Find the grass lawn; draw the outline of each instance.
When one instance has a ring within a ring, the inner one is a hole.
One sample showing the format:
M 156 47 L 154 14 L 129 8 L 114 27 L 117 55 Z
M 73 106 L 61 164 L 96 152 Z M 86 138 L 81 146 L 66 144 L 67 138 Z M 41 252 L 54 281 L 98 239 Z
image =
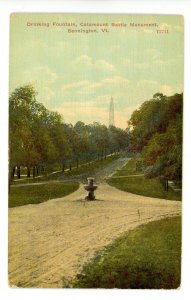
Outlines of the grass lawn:
M 143 174 L 144 172 L 145 171 L 137 170 L 136 169 L 136 160 L 135 158 L 131 158 L 125 166 L 120 170 L 115 173 L 115 176 L 121 176 L 134 175 Z
M 117 155 L 110 156 L 105 159 L 88 163 L 84 165 L 79 166 L 79 168 L 72 169 L 72 170 L 65 173 L 65 176 L 68 177 L 78 175 L 92 171 L 96 169 L 101 168 L 109 164 L 114 161 L 120 157 L 121 156 L 117 154 Z
M 136 177 L 116 178 L 112 178 L 107 181 L 109 184 L 121 190 L 129 192 L 135 194 L 151 197 L 172 200 L 181 200 L 181 192 L 174 192 L 170 187 L 168 192 L 164 190 L 160 182 L 157 178 L 149 179 L 148 179 L 143 176 L 139 176 L 141 177 Z
M 169 187 L 168 193 L 167 191 L 165 191 L 158 178 L 156 178 L 148 179 L 143 176 L 127 177 L 115 178 L 115 177 L 120 176 L 125 176 L 143 174 L 143 171 L 136 171 L 135 168 L 135 160 L 134 158 L 130 160 L 129 160 L 125 167 L 121 170 L 117 171 L 113 176 L 114 178 L 111 177 L 111 178 L 107 180 L 108 183 L 113 186 L 121 190 L 135 194 L 151 197 L 172 200 L 181 200 L 181 191 L 174 191 Z
M 15 185 L 23 183 L 33 183 L 47 181 L 52 180 L 56 180 L 61 177 L 64 176 L 67 178 L 78 175 L 87 173 L 96 169 L 101 168 L 114 161 L 118 159 L 121 156 L 118 154 L 107 157 L 106 159 L 105 159 L 84 164 L 80 165 L 80 162 L 78 168 L 72 166 L 72 171 L 68 170 L 63 173 L 62 171 L 59 171 L 53 174 L 48 175 L 44 175 L 40 177 L 32 178 L 26 178 L 22 180 L 13 181 L 12 180 L 11 185 Z
M 11 186 L 10 190 L 9 199 L 9 207 L 13 207 L 25 205 L 30 204 L 36 204 L 47 201 L 48 200 L 57 198 L 65 196 L 73 192 L 78 189 L 79 185 L 77 182 L 65 182 L 63 183 L 56 183 L 46 184 L 34 185 L 18 186 L 20 187 L 15 186 Z
M 98 254 L 96 258 L 89 264 L 84 267 L 81 274 L 78 274 L 73 285 L 74 287 L 87 288 L 109 288 L 132 289 L 175 289 L 180 286 L 181 268 L 181 217 L 175 217 L 173 218 L 165 219 L 140 226 L 136 229 L 131 231 L 122 237 L 118 239 L 102 253 Z

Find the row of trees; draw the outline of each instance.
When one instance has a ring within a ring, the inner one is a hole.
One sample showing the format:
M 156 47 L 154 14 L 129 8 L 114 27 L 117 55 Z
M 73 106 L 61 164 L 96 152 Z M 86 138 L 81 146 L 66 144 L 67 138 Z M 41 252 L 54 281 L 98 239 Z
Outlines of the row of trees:
M 48 111 L 44 106 L 36 100 L 37 94 L 32 85 L 26 85 L 15 90 L 11 95 L 9 101 L 10 116 L 9 128 L 10 146 L 9 150 L 10 164 L 10 174 L 13 179 L 16 168 L 18 177 L 20 177 L 20 167 L 27 167 L 27 176 L 33 169 L 33 176 L 42 169 L 48 166 L 58 165 L 64 170 L 67 162 L 71 163 L 76 162 L 77 167 L 80 160 L 87 161 L 98 159 L 103 159 L 107 155 L 117 151 L 127 149 L 128 145 L 130 151 L 136 152 L 141 152 L 146 166 L 148 166 L 146 174 L 150 177 L 163 176 L 169 179 L 180 181 L 182 176 L 182 126 L 183 94 L 176 94 L 170 97 L 165 96 L 160 93 L 155 94 L 151 100 L 144 102 L 138 110 L 134 111 L 129 121 L 129 131 L 124 130 L 111 126 L 109 128 L 96 122 L 92 124 L 86 125 L 79 120 L 75 125 L 64 123 L 60 114 Z
M 160 93 L 156 93 L 151 100 L 144 102 L 138 110 L 134 111 L 129 121 L 130 132 L 131 150 L 137 152 L 141 152 L 146 166 L 150 166 L 147 169 L 147 176 L 149 177 L 164 176 L 165 178 L 177 181 L 181 181 L 182 175 L 182 145 L 183 101 L 183 94 L 178 94 L 168 97 Z
M 101 159 L 112 152 L 127 148 L 128 144 L 128 135 L 126 131 L 112 126 L 108 128 L 104 125 L 95 122 L 92 124 L 86 125 L 80 121 L 73 126 L 72 124 L 65 124 L 62 119 L 61 115 L 55 112 L 51 112 L 45 108 L 43 104 L 36 101 L 37 93 L 32 85 L 27 85 L 17 89 L 10 95 L 9 104 L 9 116 L 10 120 L 9 135 L 10 145 L 9 152 L 10 162 L 9 160 L 11 178 L 14 178 L 15 170 L 17 170 L 18 177 L 20 177 L 20 167 L 27 167 L 27 175 L 29 176 L 32 169 L 34 177 L 38 173 L 40 168 L 44 168 L 48 165 L 60 164 L 64 172 L 66 162 L 76 162 L 78 166 L 79 160 L 84 160 Z

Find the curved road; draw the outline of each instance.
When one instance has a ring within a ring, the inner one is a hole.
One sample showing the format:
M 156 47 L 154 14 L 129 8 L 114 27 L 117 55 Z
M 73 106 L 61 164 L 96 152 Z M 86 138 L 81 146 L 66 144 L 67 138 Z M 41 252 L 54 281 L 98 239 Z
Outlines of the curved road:
M 105 183 L 101 183 L 96 191 L 96 201 L 84 201 L 85 193 L 82 184 L 77 191 L 65 197 L 48 201 L 37 205 L 28 205 L 9 209 L 9 282 L 11 286 L 32 287 L 67 287 L 71 286 L 71 281 L 82 268 L 83 264 L 89 261 L 100 251 L 123 233 L 136 227 L 141 224 L 146 223 L 150 221 L 181 214 L 181 202 L 164 200 L 136 195 L 120 191 L 110 186 Z

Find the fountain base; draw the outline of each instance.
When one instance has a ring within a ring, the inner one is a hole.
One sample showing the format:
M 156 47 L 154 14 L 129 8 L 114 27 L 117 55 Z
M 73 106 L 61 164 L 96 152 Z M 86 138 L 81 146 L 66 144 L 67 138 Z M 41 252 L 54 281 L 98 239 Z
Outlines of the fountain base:
M 95 200 L 96 199 L 94 194 L 94 190 L 93 192 L 89 192 L 87 196 L 84 198 L 87 200 Z

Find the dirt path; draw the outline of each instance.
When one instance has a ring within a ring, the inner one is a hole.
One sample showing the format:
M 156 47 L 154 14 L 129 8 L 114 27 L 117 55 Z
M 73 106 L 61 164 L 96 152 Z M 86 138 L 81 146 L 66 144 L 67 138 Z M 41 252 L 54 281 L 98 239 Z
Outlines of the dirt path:
M 70 282 L 81 269 L 84 263 L 90 261 L 98 251 L 102 250 L 107 245 L 125 232 L 141 224 L 169 216 L 177 215 L 181 213 L 181 202 L 157 199 L 140 196 L 120 191 L 104 183 L 99 185 L 96 195 L 98 200 L 86 202 L 84 200 L 85 193 L 82 185 L 76 192 L 63 198 L 52 200 L 36 205 L 30 205 L 19 207 L 9 209 L 9 279 L 10 285 L 26 287 L 57 287 L 70 286 Z
M 115 160 L 109 164 L 104 166 L 104 167 L 97 169 L 94 170 L 88 173 L 90 174 L 87 174 L 91 177 L 94 177 L 96 182 L 97 183 L 99 184 L 104 182 L 107 178 L 112 176 L 117 170 L 122 169 L 125 164 L 126 164 L 129 159 L 130 158 L 124 157 L 118 158 L 120 159 Z M 84 176 L 83 177 L 84 179 Z M 86 177 L 85 178 L 86 180 Z
M 14 185 L 13 184 L 14 188 L 17 187 L 34 185 L 35 186 L 46 184 L 50 184 L 55 183 L 62 181 L 77 181 L 83 183 L 87 182 L 87 177 L 94 177 L 97 183 L 101 183 L 101 182 L 105 181 L 105 179 L 113 175 L 113 173 L 117 171 L 116 170 L 120 169 L 126 164 L 129 159 L 130 158 L 125 157 L 121 157 L 121 158 L 115 160 L 107 165 L 98 168 L 79 175 L 75 175 L 73 176 L 67 177 L 61 174 L 61 176 L 57 178 L 59 179 L 38 182 L 22 183 Z

